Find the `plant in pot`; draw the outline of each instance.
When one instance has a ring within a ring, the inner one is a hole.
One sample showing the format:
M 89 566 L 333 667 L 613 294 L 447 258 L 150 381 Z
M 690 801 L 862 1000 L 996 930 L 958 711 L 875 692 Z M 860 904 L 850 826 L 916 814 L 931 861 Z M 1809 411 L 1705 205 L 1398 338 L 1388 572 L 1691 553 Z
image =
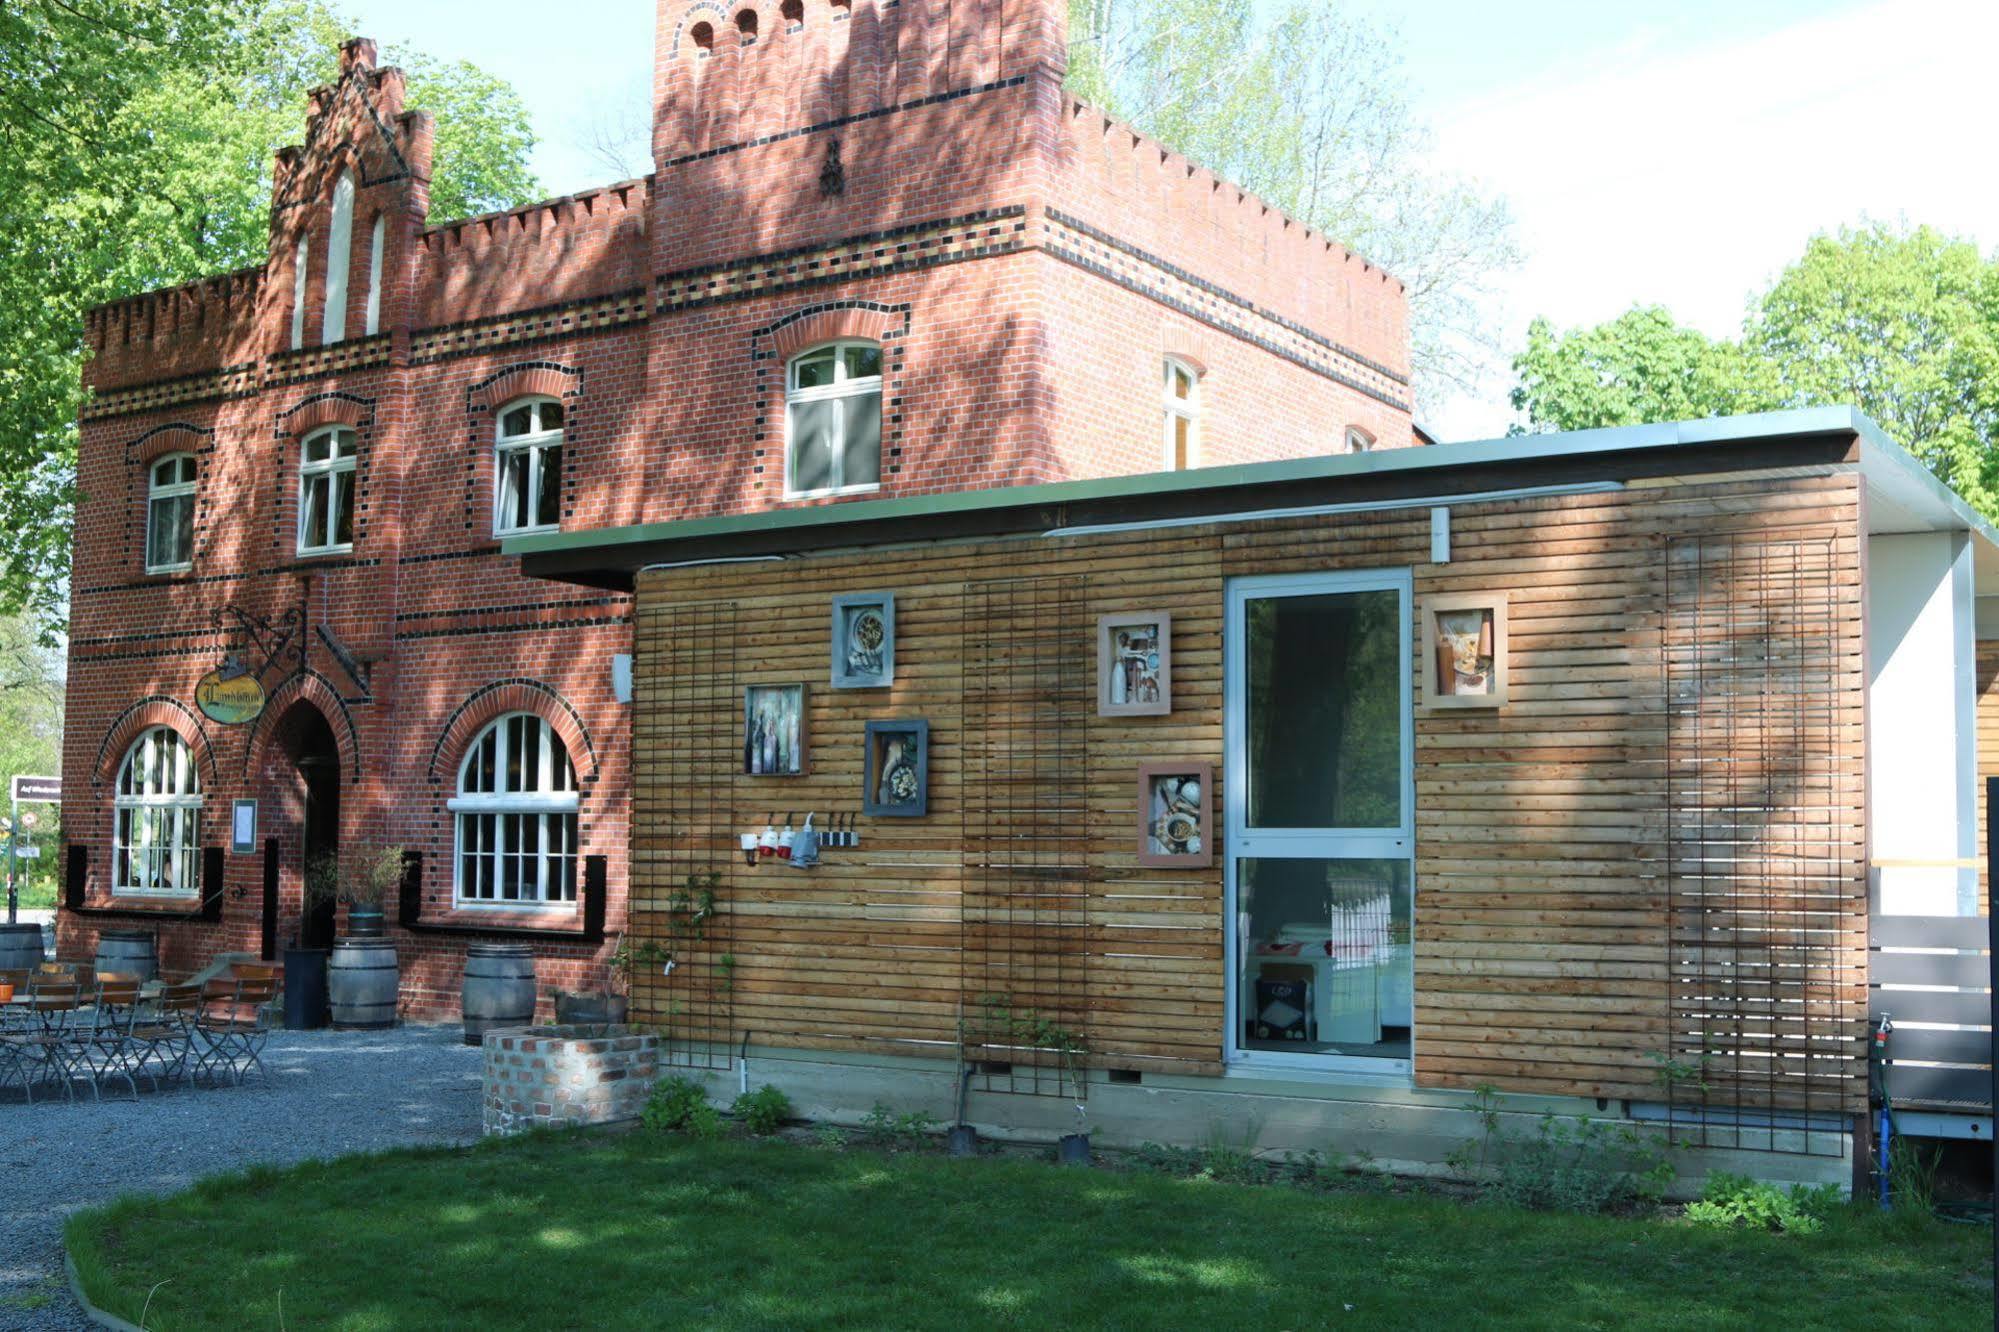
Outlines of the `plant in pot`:
M 640 971 L 657 966 L 662 976 L 670 976 L 676 965 L 674 949 L 652 940 L 635 943 L 627 932 L 608 960 L 604 988 L 600 991 L 553 991 L 558 1024 L 567 1025 L 621 1024 L 627 1021 L 633 980 Z M 715 913 L 720 879 L 719 874 L 690 874 L 684 885 L 671 896 L 665 916 L 668 931 L 677 942 L 696 943 L 706 936 L 707 923 Z M 726 954 L 719 964 L 726 987 L 735 962 Z
M 382 903 L 391 887 L 400 881 L 405 850 L 396 844 L 373 848 L 357 847 L 337 864 L 332 875 L 338 900 L 348 906 L 348 933 L 336 941 L 327 972 L 327 996 L 334 1026 L 346 1029 L 378 1029 L 395 1025 L 399 995 L 399 961 L 394 944 L 385 937 Z
M 338 897 L 347 910 L 347 938 L 381 938 L 386 932 L 384 903 L 390 893 L 398 887 L 402 879 L 405 850 L 401 845 L 387 845 L 371 850 L 358 848 L 339 874 Z
M 1081 1037 L 1031 1009 L 1014 1013 L 999 996 L 986 996 L 989 1029 L 1004 1033 L 1006 1038 L 1018 1046 L 1055 1057 L 1064 1089 L 1074 1089 L 1075 1130 L 1058 1139 L 1058 1161 L 1065 1165 L 1087 1165 L 1091 1162 L 1085 1061 L 1086 1049 Z M 968 1087 L 970 1069 L 965 1070 Z

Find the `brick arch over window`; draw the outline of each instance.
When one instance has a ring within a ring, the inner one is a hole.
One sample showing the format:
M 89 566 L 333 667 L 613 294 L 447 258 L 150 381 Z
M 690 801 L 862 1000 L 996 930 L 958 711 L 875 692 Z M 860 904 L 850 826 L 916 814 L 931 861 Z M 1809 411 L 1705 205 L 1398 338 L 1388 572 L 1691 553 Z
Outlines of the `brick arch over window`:
M 570 760 L 582 782 L 594 783 L 598 773 L 598 760 L 592 740 L 579 714 L 557 691 L 535 680 L 510 678 L 485 686 L 468 697 L 450 718 L 433 749 L 428 769 L 429 780 L 435 784 L 454 774 L 469 745 L 490 722 L 510 713 L 529 713 L 546 721 L 568 749 Z
M 563 399 L 577 395 L 582 388 L 582 374 L 580 370 L 552 362 L 532 362 L 511 366 L 471 386 L 467 392 L 467 406 L 470 411 L 482 409 L 493 413 L 517 398 L 535 396 Z
M 342 425 L 359 431 L 372 424 L 375 400 L 341 392 L 328 392 L 310 396 L 277 417 L 279 435 L 300 438 L 325 426 Z
M 358 736 L 351 712 L 331 682 L 315 671 L 308 670 L 289 677 L 270 693 L 245 748 L 243 772 L 247 778 L 256 771 L 280 721 L 295 703 L 305 701 L 317 708 L 333 730 L 341 764 L 357 781 L 361 774 L 361 754 Z
M 91 780 L 94 787 L 113 780 L 126 753 L 140 734 L 156 726 L 163 726 L 177 734 L 189 747 L 206 782 L 213 785 L 218 776 L 215 756 L 202 717 L 184 703 L 166 696 L 151 696 L 129 706 L 112 724 L 101 743 L 92 769 Z
M 771 349 L 779 361 L 787 362 L 798 353 L 816 345 L 842 339 L 861 339 L 881 343 L 898 332 L 904 320 L 898 311 L 882 306 L 858 304 L 833 308 L 816 308 L 801 312 L 772 327 L 770 338 Z
M 215 431 L 190 424 L 175 422 L 153 428 L 128 443 L 126 449 L 128 460 L 138 464 L 146 464 L 172 453 L 203 453 L 213 450 Z

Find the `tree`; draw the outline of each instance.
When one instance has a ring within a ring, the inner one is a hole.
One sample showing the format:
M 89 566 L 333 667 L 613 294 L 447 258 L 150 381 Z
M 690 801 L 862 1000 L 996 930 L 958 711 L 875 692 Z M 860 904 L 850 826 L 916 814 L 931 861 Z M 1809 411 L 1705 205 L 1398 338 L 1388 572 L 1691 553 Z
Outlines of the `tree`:
M 1393 35 L 1367 22 L 1342 0 L 1287 0 L 1272 24 L 1258 26 L 1241 0 L 1072 0 L 1070 88 L 1080 99 L 1096 104 L 1385 268 L 1407 284 L 1411 306 L 1418 399 L 1475 383 L 1498 351 L 1478 305 L 1493 275 L 1519 262 L 1506 204 L 1468 182 L 1424 167 L 1429 135 L 1410 110 Z
M 1511 399 L 1532 430 L 1567 430 L 1775 409 L 1835 405 L 1858 406 L 1980 511 L 1999 517 L 1999 258 L 1986 259 L 1970 241 L 1946 237 L 1929 228 L 1901 229 L 1878 224 L 1813 237 L 1802 256 L 1755 302 L 1739 341 L 1717 340 L 1675 325 L 1658 307 L 1635 309 L 1606 324 L 1555 334 L 1543 319 L 1530 326 L 1527 349 L 1514 361 L 1518 380 Z
M 267 252 L 272 156 L 278 147 L 300 140 L 306 90 L 333 78 L 346 21 L 317 0 L 265 0 L 232 9 L 199 0 L 25 0 L 0 12 L 0 217 L 9 241 L 0 256 L 0 606 L 32 609 L 47 625 L 59 624 L 64 603 L 74 502 L 75 418 L 80 398 L 82 312 L 91 305 L 263 262 Z M 525 162 L 533 144 L 523 104 L 509 86 L 472 66 L 403 53 L 411 103 L 439 116 L 431 209 L 434 222 L 531 201 L 538 188 Z

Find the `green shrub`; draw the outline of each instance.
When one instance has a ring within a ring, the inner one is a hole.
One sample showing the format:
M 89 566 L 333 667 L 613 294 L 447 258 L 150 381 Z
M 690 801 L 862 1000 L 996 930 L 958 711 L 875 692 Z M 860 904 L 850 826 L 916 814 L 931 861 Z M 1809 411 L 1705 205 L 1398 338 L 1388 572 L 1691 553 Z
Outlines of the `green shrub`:
M 706 1089 L 699 1083 L 682 1075 L 662 1079 L 656 1084 L 642 1116 L 642 1121 L 648 1129 L 664 1132 L 687 1132 L 703 1138 L 719 1135 L 721 1125 L 719 1115 L 708 1101 Z
M 877 1102 L 863 1119 L 862 1128 L 869 1141 L 877 1146 L 909 1149 L 923 1145 L 939 1126 L 939 1121 L 926 1111 L 918 1110 L 899 1115 L 885 1104 Z
M 1140 1145 L 1132 1155 L 1132 1164 L 1142 1171 L 1178 1176 L 1191 1176 L 1201 1169 L 1200 1153 L 1192 1149 L 1166 1145 L 1153 1142 L 1147 1142 Z
M 768 1136 L 779 1131 L 792 1116 L 792 1104 L 786 1094 L 774 1086 L 766 1085 L 755 1092 L 747 1092 L 737 1097 L 730 1109 L 730 1116 L 742 1124 L 754 1135 Z
M 1543 1117 L 1532 1134 L 1516 1137 L 1505 1130 L 1494 1088 L 1481 1086 L 1471 1107 L 1481 1121 L 1482 1135 L 1453 1152 L 1448 1159 L 1454 1170 L 1487 1185 L 1493 1200 L 1528 1209 L 1595 1214 L 1643 1202 L 1656 1202 L 1675 1175 L 1668 1157 L 1627 1125 L 1613 1125 L 1581 1117 L 1565 1122 L 1551 1114 Z
M 1727 1229 L 1745 1229 L 1791 1234 L 1813 1234 L 1821 1230 L 1827 1217 L 1838 1204 L 1837 1188 L 1794 1185 L 1789 1191 L 1736 1174 L 1712 1172 L 1705 1183 L 1702 1200 L 1688 1206 L 1686 1213 L 1688 1221 L 1698 1226 Z
M 845 1132 L 836 1125 L 829 1123 L 820 1123 L 813 1128 L 812 1134 L 815 1144 L 821 1148 L 829 1150 L 841 1150 L 846 1146 L 847 1140 Z

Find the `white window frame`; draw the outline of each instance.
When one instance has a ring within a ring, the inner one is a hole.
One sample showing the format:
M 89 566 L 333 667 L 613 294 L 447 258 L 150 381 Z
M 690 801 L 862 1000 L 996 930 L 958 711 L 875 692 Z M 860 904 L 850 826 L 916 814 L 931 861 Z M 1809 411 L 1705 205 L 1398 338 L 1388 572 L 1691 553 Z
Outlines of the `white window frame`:
M 1188 424 L 1187 471 L 1201 465 L 1201 411 L 1202 377 L 1197 368 L 1181 358 L 1169 356 L 1164 359 L 1161 388 L 1163 413 L 1162 453 L 1163 469 L 1169 472 L 1183 470 L 1176 463 L 1176 424 L 1183 420 Z M 1174 393 L 1176 376 L 1184 376 L 1189 384 L 1188 396 L 1183 400 Z
M 1406 1086 L 1413 1075 L 1413 1057 L 1405 1059 L 1250 1050 L 1243 1045 L 1240 993 L 1244 920 L 1239 904 L 1238 867 L 1246 859 L 1405 860 L 1410 866 L 1411 930 L 1421 904 L 1415 872 L 1413 573 L 1406 568 L 1233 578 L 1226 583 L 1224 631 L 1224 699 L 1223 840 L 1225 911 L 1225 1064 L 1233 1071 L 1313 1071 Z M 1400 685 L 1401 817 L 1396 827 L 1288 829 L 1248 827 L 1248 602 L 1265 598 L 1393 590 L 1400 600 L 1398 678 Z
M 516 535 L 559 530 L 561 521 L 515 525 L 508 520 L 512 508 L 507 482 L 507 464 L 511 454 L 528 453 L 525 476 L 528 487 L 528 513 L 538 512 L 545 487 L 549 484 L 547 449 L 563 449 L 568 412 L 558 400 L 544 395 L 511 400 L 495 416 L 494 535 Z M 534 411 L 529 433 L 509 437 L 504 430 L 507 416 L 525 405 Z M 553 429 L 542 428 L 542 407 L 555 406 L 562 415 L 564 422 Z M 553 480 L 559 505 L 561 479 L 559 463 Z
M 459 762 L 453 798 L 447 801 L 447 810 L 453 814 L 454 834 L 452 866 L 454 906 L 465 909 L 515 911 L 577 911 L 581 903 L 580 799 L 573 756 L 549 722 L 533 713 L 515 712 L 498 717 L 481 728 Z M 482 830 L 492 830 L 476 854 L 492 859 L 495 893 L 499 882 L 499 830 L 507 817 L 537 818 L 541 821 L 534 879 L 535 898 L 468 897 L 464 871 L 468 827 L 477 819 Z M 506 733 L 503 729 L 518 718 L 540 729 L 539 760 L 532 790 L 467 793 L 467 777 L 489 736 L 494 738 L 496 780 L 504 782 Z M 558 856 L 550 851 L 550 820 L 568 819 L 571 899 L 550 898 L 551 880 L 560 878 L 553 865 Z M 568 789 L 557 789 L 557 755 L 568 770 Z
M 159 456 L 147 463 L 147 513 L 144 550 L 146 573 L 163 574 L 183 572 L 191 568 L 193 561 L 193 522 L 197 482 L 193 479 L 162 484 L 157 479 L 159 468 L 169 462 L 174 463 L 178 475 L 181 463 L 195 463 L 194 454 L 187 452 L 177 452 Z M 186 558 L 181 561 L 157 564 L 152 561 L 153 539 L 159 502 L 182 498 L 187 500 L 187 535 Z
M 797 488 L 793 442 L 795 408 L 798 404 L 826 401 L 842 402 L 871 394 L 881 399 L 885 382 L 884 374 L 848 379 L 845 352 L 851 348 L 864 348 L 879 354 L 886 369 L 886 350 L 880 343 L 867 339 L 844 339 L 814 345 L 795 354 L 786 365 L 785 500 L 876 492 L 882 488 L 879 480 L 848 485 L 843 480 L 845 449 L 845 411 L 842 407 L 839 434 L 832 444 L 834 485 L 804 492 Z M 834 383 L 804 389 L 797 387 L 798 368 L 805 358 L 829 350 L 833 353 Z M 877 439 L 877 475 L 885 466 L 884 439 Z
M 345 476 L 345 493 L 350 509 L 350 528 L 358 523 L 357 481 L 358 477 L 358 433 L 348 426 L 332 425 L 312 432 L 301 440 L 301 459 L 297 497 L 298 505 L 297 554 L 318 555 L 349 552 L 353 549 L 353 541 L 341 542 L 330 540 L 338 528 L 335 501 L 341 492 L 341 476 Z M 312 483 L 322 477 L 326 480 L 328 501 L 324 516 L 327 544 L 309 542 L 306 528 L 308 513 L 307 497 Z M 310 443 L 322 437 L 333 437 L 326 459 L 307 460 Z M 354 452 L 341 456 L 337 437 L 343 434 L 353 438 Z
M 1373 434 L 1360 426 L 1350 425 L 1345 428 L 1344 439 L 1345 451 L 1350 454 L 1366 453 L 1374 449 L 1376 440 Z
M 386 214 L 378 213 L 373 222 L 370 248 L 369 283 L 365 319 L 365 336 L 372 336 L 378 333 L 380 328 L 380 308 L 381 304 Z
M 204 803 L 194 754 L 183 738 L 169 727 L 155 726 L 143 732 L 128 748 L 120 765 L 114 792 L 111 875 L 114 896 L 182 899 L 197 898 L 200 892 L 199 817 Z M 126 872 L 140 856 L 152 866 L 142 879 Z
M 332 197 L 327 243 L 327 263 L 321 337 L 322 345 L 331 345 L 346 339 L 347 304 L 355 199 L 355 183 L 351 172 L 344 172 L 336 183 Z

